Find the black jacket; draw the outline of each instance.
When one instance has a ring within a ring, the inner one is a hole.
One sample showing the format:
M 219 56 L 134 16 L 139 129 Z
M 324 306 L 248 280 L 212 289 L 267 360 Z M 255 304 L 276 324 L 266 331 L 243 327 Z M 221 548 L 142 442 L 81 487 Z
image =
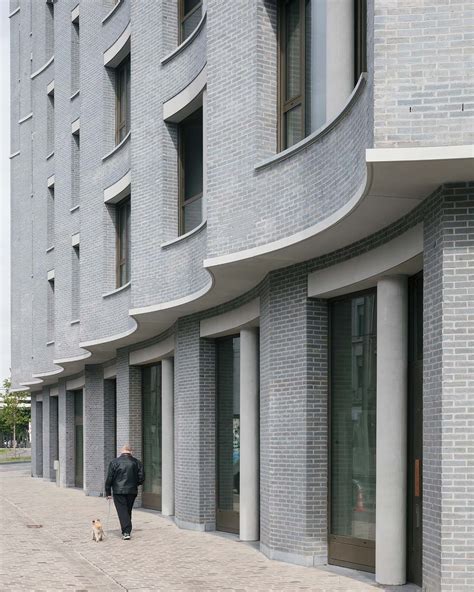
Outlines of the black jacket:
M 114 494 L 137 494 L 138 490 L 138 486 L 143 484 L 145 479 L 145 475 L 142 463 L 130 454 L 122 454 L 118 457 L 110 462 L 105 487 L 106 495 L 110 497 L 112 488 Z

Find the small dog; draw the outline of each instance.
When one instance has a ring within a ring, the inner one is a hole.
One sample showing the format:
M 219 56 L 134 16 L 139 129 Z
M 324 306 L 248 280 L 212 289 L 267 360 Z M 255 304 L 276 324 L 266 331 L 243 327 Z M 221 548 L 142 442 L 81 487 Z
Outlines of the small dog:
M 92 520 L 92 540 L 95 540 L 96 542 L 103 541 L 104 537 L 104 532 L 101 523 L 99 519 L 95 519 L 97 520 Z

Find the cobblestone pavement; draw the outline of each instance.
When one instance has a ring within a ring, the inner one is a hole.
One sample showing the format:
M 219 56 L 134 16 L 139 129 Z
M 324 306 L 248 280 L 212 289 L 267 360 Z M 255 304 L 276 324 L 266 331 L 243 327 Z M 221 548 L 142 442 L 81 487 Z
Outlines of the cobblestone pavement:
M 122 541 L 113 503 L 108 521 L 108 502 L 102 498 L 86 497 L 80 490 L 59 488 L 53 483 L 30 478 L 28 465 L 8 465 L 0 468 L 0 506 L 1 510 L 0 559 L 0 588 L 1 592 L 62 590 L 114 592 L 119 591 L 256 591 L 368 592 L 382 589 L 367 577 L 356 579 L 339 572 L 316 568 L 306 568 L 268 560 L 254 547 L 231 538 L 210 533 L 200 533 L 178 529 L 174 523 L 155 512 L 135 509 L 132 541 Z M 91 541 L 90 524 L 93 518 L 100 518 L 106 527 L 107 538 L 102 544 Z M 42 528 L 30 528 L 39 524 Z

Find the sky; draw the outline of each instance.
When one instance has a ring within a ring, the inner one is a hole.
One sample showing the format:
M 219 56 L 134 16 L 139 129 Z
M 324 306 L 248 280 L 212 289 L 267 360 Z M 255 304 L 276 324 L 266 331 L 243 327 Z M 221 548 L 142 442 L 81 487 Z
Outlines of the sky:
M 10 163 L 9 159 L 10 147 L 10 131 L 9 127 L 10 101 L 10 62 L 9 31 L 9 0 L 0 0 L 0 279 L 0 383 L 10 375 Z

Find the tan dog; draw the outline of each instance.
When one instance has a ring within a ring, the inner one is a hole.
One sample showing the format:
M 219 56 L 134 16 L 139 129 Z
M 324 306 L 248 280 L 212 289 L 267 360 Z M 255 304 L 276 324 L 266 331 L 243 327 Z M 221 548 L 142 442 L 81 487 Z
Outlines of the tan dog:
M 95 519 L 97 520 L 92 520 L 92 540 L 95 540 L 96 542 L 103 541 L 104 537 L 104 532 L 101 523 L 99 519 Z

